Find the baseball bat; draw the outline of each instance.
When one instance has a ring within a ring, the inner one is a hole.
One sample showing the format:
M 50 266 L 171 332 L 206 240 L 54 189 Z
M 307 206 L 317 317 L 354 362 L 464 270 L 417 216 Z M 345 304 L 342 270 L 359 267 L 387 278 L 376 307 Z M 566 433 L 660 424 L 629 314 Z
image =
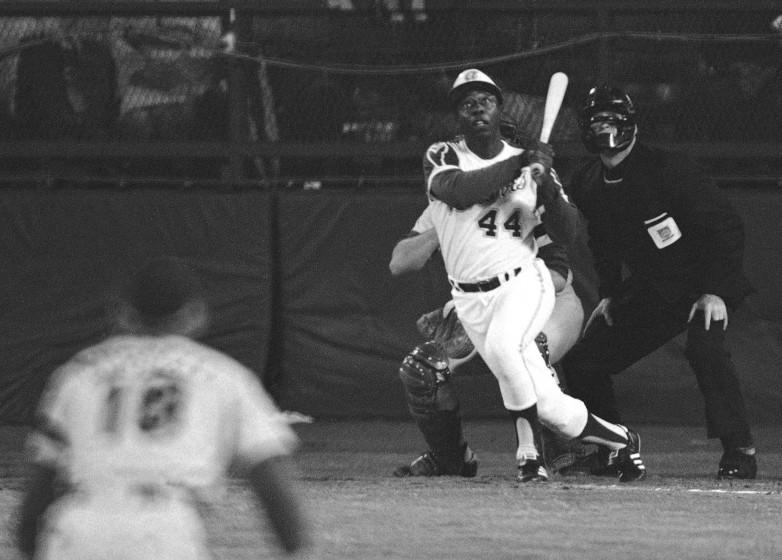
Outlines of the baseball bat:
M 545 102 L 542 126 L 540 136 L 540 142 L 547 143 L 560 110 L 569 81 L 568 76 L 562 72 L 556 72 L 551 76 Z M 538 163 L 533 163 L 530 167 L 533 175 L 542 174 L 544 170 L 542 165 Z

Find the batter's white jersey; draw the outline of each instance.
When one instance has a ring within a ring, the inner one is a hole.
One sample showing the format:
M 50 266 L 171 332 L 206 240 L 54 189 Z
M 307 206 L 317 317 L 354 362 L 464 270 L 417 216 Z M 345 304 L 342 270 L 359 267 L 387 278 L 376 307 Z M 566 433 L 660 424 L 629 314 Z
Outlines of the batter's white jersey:
M 219 481 L 232 460 L 251 464 L 292 452 L 299 440 L 252 372 L 228 356 L 181 336 L 173 335 L 163 337 L 117 336 L 81 352 L 55 373 L 42 398 L 39 413 L 42 426 L 30 439 L 35 461 L 57 468 L 72 491 L 51 510 L 41 558 L 91 558 L 86 546 L 100 549 L 101 538 L 114 549 L 113 558 L 181 557 L 205 557 L 203 530 L 189 496 L 191 491 L 206 488 Z M 117 539 L 147 543 L 138 550 L 129 545 L 123 550 Z
M 463 282 L 470 282 L 493 277 L 532 261 L 538 252 L 532 232 L 534 228 L 540 221 L 540 214 L 536 211 L 537 185 L 532 178 L 528 166 L 522 169 L 518 178 L 510 185 L 497 185 L 497 190 L 502 192 L 495 199 L 460 210 L 455 209 L 431 195 L 431 185 L 438 175 L 449 170 L 471 171 L 481 169 L 519 154 L 524 151 L 503 141 L 503 147 L 498 155 L 490 159 L 481 158 L 471 151 L 462 137 L 452 141 L 435 143 L 427 149 L 424 164 L 424 174 L 430 196 L 430 217 L 436 228 L 441 249 L 448 274 L 452 279 Z
M 538 257 L 533 230 L 540 224 L 543 207 L 537 208 L 537 187 L 528 167 L 521 168 L 517 178 L 509 185 L 496 185 L 497 195 L 490 200 L 459 210 L 437 199 L 431 190 L 439 175 L 451 171 L 468 172 L 484 168 L 520 154 L 522 150 L 504 142 L 501 152 L 492 159 L 482 159 L 470 150 L 462 137 L 453 141 L 435 143 L 426 151 L 424 170 L 430 201 L 428 211 L 414 227 L 428 229 L 428 219 L 436 230 L 446 269 L 452 281 L 452 296 L 458 316 L 467 334 L 498 381 L 504 405 L 510 411 L 522 411 L 536 404 L 540 420 L 555 431 L 569 438 L 576 437 L 586 423 L 586 409 L 582 403 L 562 393 L 534 342 L 551 315 L 555 301 L 554 289 L 549 271 Z M 533 442 L 518 440 L 517 457 L 520 461 L 538 454 Z M 482 288 L 473 286 L 466 290 L 464 284 L 492 280 Z

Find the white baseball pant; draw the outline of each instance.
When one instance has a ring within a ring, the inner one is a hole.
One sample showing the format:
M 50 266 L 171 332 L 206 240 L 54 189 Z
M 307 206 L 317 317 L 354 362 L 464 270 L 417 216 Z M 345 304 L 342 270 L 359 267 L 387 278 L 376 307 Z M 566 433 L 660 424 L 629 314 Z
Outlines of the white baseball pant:
M 540 421 L 555 432 L 569 438 L 578 437 L 586 424 L 587 410 L 582 402 L 563 393 L 557 384 L 539 351 L 534 339 L 539 334 L 550 317 L 553 309 L 555 296 L 550 274 L 542 260 L 537 259 L 522 267 L 521 273 L 488 292 L 464 292 L 454 287 L 452 294 L 458 315 L 466 332 L 491 371 L 497 379 L 505 408 L 509 410 L 523 410 L 536 404 Z

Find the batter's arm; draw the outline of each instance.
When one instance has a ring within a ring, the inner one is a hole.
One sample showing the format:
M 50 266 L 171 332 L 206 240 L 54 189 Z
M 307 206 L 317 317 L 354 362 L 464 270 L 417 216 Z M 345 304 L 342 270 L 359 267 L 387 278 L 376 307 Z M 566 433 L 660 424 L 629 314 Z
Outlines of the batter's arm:
M 517 155 L 478 170 L 468 171 L 462 171 L 456 168 L 443 170 L 431 177 L 429 191 L 433 196 L 457 210 L 463 210 L 477 204 L 482 203 L 497 195 L 499 191 L 511 183 L 516 177 L 525 160 L 521 155 Z
M 389 268 L 392 275 L 397 276 L 404 273 L 416 271 L 422 269 L 435 251 L 440 247 L 435 228 L 432 228 L 420 233 L 413 230 L 408 237 L 399 241 L 393 249 Z
M 38 530 L 42 517 L 55 498 L 55 488 L 56 470 L 52 467 L 36 464 L 31 464 L 27 485 L 21 504 L 17 529 L 17 541 L 19 549 L 27 558 L 33 558 L 35 551 Z
M 286 552 L 292 554 L 302 550 L 309 545 L 309 531 L 299 498 L 294 491 L 289 474 L 295 468 L 292 460 L 286 456 L 279 456 L 259 462 L 249 469 L 247 477 L 253 491 L 266 513 L 269 521 L 281 545 Z

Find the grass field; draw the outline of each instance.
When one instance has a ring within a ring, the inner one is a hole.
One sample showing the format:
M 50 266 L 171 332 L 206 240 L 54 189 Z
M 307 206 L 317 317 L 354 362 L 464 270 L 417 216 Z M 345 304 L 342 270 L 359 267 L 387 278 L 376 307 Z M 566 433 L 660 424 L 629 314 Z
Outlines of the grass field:
M 704 439 L 703 427 L 638 426 L 649 475 L 643 482 L 620 485 L 612 479 L 589 477 L 559 477 L 544 485 L 519 485 L 514 481 L 513 437 L 509 423 L 498 421 L 473 421 L 465 426 L 468 439 L 477 452 L 480 466 L 477 478 L 397 479 L 390 474 L 396 465 L 408 461 L 423 449 L 413 422 L 318 420 L 311 424 L 295 424 L 303 444 L 297 456 L 297 479 L 313 525 L 315 546 L 307 558 L 330 560 L 446 559 L 451 560 L 504 559 L 707 559 L 711 560 L 749 558 L 753 560 L 782 559 L 782 426 L 755 427 L 759 456 L 759 475 L 756 481 L 717 481 L 714 475 L 720 452 L 718 443 Z M 244 487 L 232 481 L 206 513 L 212 546 L 218 559 L 244 560 L 279 556 Z M 23 429 L 3 428 L 0 436 L 0 559 L 18 560 L 10 531 L 21 488 Z

